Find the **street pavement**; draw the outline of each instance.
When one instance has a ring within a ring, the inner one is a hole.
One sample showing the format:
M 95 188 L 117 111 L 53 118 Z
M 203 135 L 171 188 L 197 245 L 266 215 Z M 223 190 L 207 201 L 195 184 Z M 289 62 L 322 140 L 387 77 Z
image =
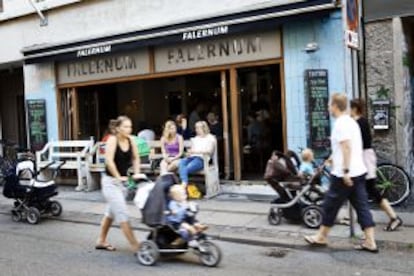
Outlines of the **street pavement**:
M 264 201 L 263 195 L 258 197 L 261 201 L 255 200 L 251 193 L 236 193 L 228 191 L 213 199 L 197 201 L 200 207 L 198 219 L 210 226 L 208 233 L 219 240 L 259 245 L 278 246 L 293 248 L 308 249 L 307 245 L 303 239 L 303 235 L 314 233 L 316 230 L 309 229 L 302 225 L 284 221 L 278 226 L 269 225 L 267 218 L 270 205 L 268 201 Z M 105 203 L 100 191 L 86 192 L 76 192 L 72 187 L 60 186 L 60 192 L 56 199 L 62 203 L 64 210 L 62 216 L 56 219 L 69 222 L 77 222 L 98 225 L 104 212 Z M 385 248 L 405 249 L 414 250 L 414 214 L 410 212 L 398 212 L 406 224 L 395 232 L 386 232 L 382 230 L 388 220 L 380 210 L 373 210 L 374 219 L 377 223 L 376 232 L 376 237 L 380 247 Z M 358 237 L 362 237 L 362 233 L 358 226 L 355 227 L 357 238 L 350 238 L 349 226 L 343 225 L 337 225 L 333 228 L 330 239 L 333 249 L 345 247 L 358 242 Z M 146 225 L 141 223 L 141 215 L 139 211 L 130 201 L 128 206 L 130 213 L 132 226 L 138 230 L 148 229 Z M 9 214 L 12 207 L 12 200 L 0 197 L 0 213 Z M 342 208 L 339 217 L 347 215 L 347 208 Z
M 183 255 L 164 257 L 153 267 L 147 267 L 139 265 L 129 248 L 128 243 L 118 228 L 111 229 L 108 240 L 118 249 L 113 252 L 95 250 L 94 246 L 99 230 L 99 226 L 93 224 L 77 223 L 45 219 L 37 225 L 13 222 L 8 215 L 0 214 L 0 276 L 52 276 L 57 275 L 64 276 L 151 275 L 155 276 L 168 275 L 178 275 L 182 276 L 193 275 L 264 276 L 276 275 L 281 276 L 302 276 L 312 275 L 329 276 L 333 275 L 342 276 L 394 276 L 411 275 L 414 269 L 413 252 L 389 250 L 385 249 L 378 254 L 356 252 L 350 246 L 330 251 L 316 249 L 312 251 L 231 243 L 218 240 L 213 240 L 221 249 L 223 256 L 222 261 L 217 268 L 210 268 L 202 266 L 196 255 L 189 253 Z M 145 239 L 147 232 L 143 231 L 134 231 L 140 240 Z

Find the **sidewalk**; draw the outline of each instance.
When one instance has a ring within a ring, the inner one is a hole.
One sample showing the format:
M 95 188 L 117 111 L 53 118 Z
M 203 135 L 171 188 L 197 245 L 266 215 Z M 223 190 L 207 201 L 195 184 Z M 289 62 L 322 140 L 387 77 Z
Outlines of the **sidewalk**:
M 208 233 L 215 238 L 228 241 L 273 246 L 283 246 L 304 249 L 308 248 L 303 239 L 303 235 L 316 232 L 301 225 L 296 225 L 284 221 L 278 226 L 269 225 L 267 219 L 270 203 L 263 201 L 254 201 L 249 199 L 253 194 L 234 194 L 226 193 L 210 200 L 202 200 L 198 201 L 200 208 L 198 219 L 210 226 Z M 95 224 L 99 224 L 105 209 L 105 203 L 100 191 L 88 192 L 75 192 L 72 187 L 60 187 L 60 194 L 55 198 L 62 203 L 64 211 L 59 220 Z M 376 237 L 380 247 L 412 250 L 414 246 L 414 213 L 398 213 L 404 221 L 404 227 L 395 232 L 386 232 L 381 229 L 389 221 L 382 212 L 374 210 L 373 214 L 377 225 Z M 336 225 L 332 231 L 330 240 L 337 247 L 344 248 L 350 248 L 349 227 L 342 225 Z M 149 228 L 140 222 L 140 213 L 130 201 L 129 206 L 132 226 L 140 231 Z M 12 200 L 1 197 L 0 202 L 0 213 L 9 214 L 12 204 Z M 358 226 L 354 227 L 358 237 L 362 234 Z M 265 194 L 257 195 L 261 199 L 270 196 Z M 346 214 L 347 209 L 342 209 L 339 216 Z

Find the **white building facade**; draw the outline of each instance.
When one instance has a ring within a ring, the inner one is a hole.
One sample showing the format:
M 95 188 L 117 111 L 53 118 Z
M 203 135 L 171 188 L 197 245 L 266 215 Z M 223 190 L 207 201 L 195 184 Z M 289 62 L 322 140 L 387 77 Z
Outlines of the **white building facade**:
M 341 8 L 337 1 L 325 0 L 244 0 L 200 1 L 180 0 L 173 1 L 161 0 L 112 0 L 92 1 L 70 0 L 35 0 L 31 1 L 3 0 L 0 15 L 0 108 L 2 137 L 37 149 L 48 140 L 100 138 L 109 119 L 123 113 L 131 117 L 136 127 L 144 120 L 156 129 L 168 118 L 180 113 L 188 114 L 201 102 L 204 106 L 204 112 L 213 111 L 218 114 L 223 125 L 221 146 L 223 170 L 229 178 L 241 179 L 244 171 L 262 172 L 263 164 L 249 164 L 249 159 L 265 161 L 271 149 L 284 150 L 310 146 L 325 151 L 330 124 L 326 103 L 331 91 L 346 91 L 345 48 L 343 38 Z M 245 124 L 248 114 L 253 114 L 271 130 L 258 140 L 262 150 L 253 153 L 244 150 L 247 145 L 251 146 Z

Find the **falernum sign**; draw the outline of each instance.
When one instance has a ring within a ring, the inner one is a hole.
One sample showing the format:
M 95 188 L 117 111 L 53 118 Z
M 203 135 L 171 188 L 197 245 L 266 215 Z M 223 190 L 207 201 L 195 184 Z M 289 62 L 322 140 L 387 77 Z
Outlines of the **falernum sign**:
M 182 37 L 182 41 L 188 40 L 192 40 L 209 37 L 227 34 L 229 30 L 229 26 L 225 25 L 227 26 L 219 26 L 211 28 L 206 28 L 194 30 L 186 32 L 183 32 Z
M 78 50 L 77 53 L 77 57 L 84 57 L 89 56 L 102 54 L 111 52 L 112 46 L 110 45 L 105 45 L 103 46 L 99 46 L 91 47 L 84 49 Z
M 281 57 L 281 45 L 280 32 L 276 31 L 272 32 L 248 34 L 233 36 L 224 36 L 219 38 L 204 40 L 195 40 L 199 37 L 214 35 L 214 31 L 201 32 L 193 31 L 195 32 L 182 35 L 188 42 L 171 46 L 163 46 L 155 48 L 155 71 L 162 72 L 210 66 L 239 63 L 240 62 L 255 61 Z M 221 29 L 223 32 L 227 29 Z
M 149 73 L 149 62 L 148 53 L 146 49 L 141 50 L 136 52 L 113 55 L 98 55 L 110 50 L 110 46 L 102 46 L 102 48 L 90 48 L 78 51 L 78 56 L 90 56 L 86 58 L 81 58 L 72 61 L 59 63 L 58 66 L 58 83 L 60 84 L 75 83 L 88 81 L 108 79 L 138 75 L 146 74 Z

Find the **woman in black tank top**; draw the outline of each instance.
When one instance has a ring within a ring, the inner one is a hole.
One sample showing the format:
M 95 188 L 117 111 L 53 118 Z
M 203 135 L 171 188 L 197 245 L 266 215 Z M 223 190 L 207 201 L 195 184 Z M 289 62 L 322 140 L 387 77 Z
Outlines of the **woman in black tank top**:
M 112 251 L 116 249 L 107 242 L 107 236 L 110 228 L 114 220 L 118 222 L 125 236 L 129 242 L 133 251 L 136 252 L 139 247 L 139 243 L 135 237 L 128 220 L 128 211 L 124 194 L 125 186 L 122 184 L 128 180 L 127 171 L 132 165 L 135 175 L 140 173 L 140 161 L 137 148 L 131 141 L 132 123 L 129 117 L 121 116 L 116 120 L 111 120 L 110 127 L 112 134 L 106 143 L 105 159 L 106 173 L 102 178 L 102 192 L 108 204 L 106 212 L 102 220 L 100 234 L 95 248 Z
M 117 169 L 120 176 L 127 176 L 127 172 L 128 170 L 132 165 L 132 146 L 129 138 L 128 141 L 128 149 L 125 151 L 122 149 L 117 138 L 115 152 L 113 160 L 115 164 L 116 169 Z M 106 167 L 106 172 L 109 176 L 116 177 L 116 176 L 109 171 L 108 167 Z
M 131 120 L 127 117 L 122 116 L 121 119 L 124 119 L 116 126 L 115 131 L 116 134 L 111 136 L 108 140 L 106 144 L 105 162 L 106 166 L 106 173 L 111 176 L 121 181 L 127 181 L 127 171 L 132 165 L 135 174 L 140 174 L 140 161 L 139 157 L 138 150 L 133 144 L 130 136 L 132 132 L 132 124 Z

